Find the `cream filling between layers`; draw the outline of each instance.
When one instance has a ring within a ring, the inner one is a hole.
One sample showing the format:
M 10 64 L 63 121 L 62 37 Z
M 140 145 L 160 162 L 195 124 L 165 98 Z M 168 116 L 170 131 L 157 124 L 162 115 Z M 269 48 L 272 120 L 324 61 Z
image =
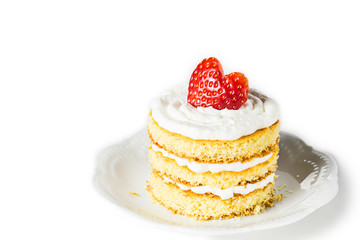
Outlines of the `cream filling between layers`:
M 267 186 L 267 185 L 275 180 L 275 173 L 272 173 L 262 180 L 255 183 L 249 183 L 244 186 L 237 186 L 225 189 L 213 188 L 207 186 L 203 186 L 189 187 L 185 185 L 178 183 L 177 183 L 163 175 L 161 177 L 166 181 L 175 184 L 181 189 L 187 191 L 189 190 L 195 193 L 200 194 L 210 193 L 218 196 L 223 200 L 231 198 L 236 194 L 246 195 L 258 189 L 261 189 Z
M 257 165 L 264 162 L 268 161 L 272 157 L 274 153 L 271 153 L 263 157 L 255 158 L 248 162 L 240 163 L 242 162 L 224 163 L 221 164 L 217 163 L 204 163 L 190 162 L 188 159 L 179 157 L 170 153 L 165 150 L 160 148 L 156 145 L 152 143 L 151 147 L 154 151 L 162 153 L 163 156 L 170 158 L 176 161 L 179 166 L 186 166 L 192 171 L 196 173 L 203 173 L 209 171 L 212 173 L 217 173 L 223 171 L 227 171 L 240 172 Z

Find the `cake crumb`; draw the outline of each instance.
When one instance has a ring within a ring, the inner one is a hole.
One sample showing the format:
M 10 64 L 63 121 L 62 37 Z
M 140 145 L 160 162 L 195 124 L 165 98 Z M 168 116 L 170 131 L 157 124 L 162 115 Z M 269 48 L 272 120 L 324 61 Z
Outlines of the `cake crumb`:
M 129 192 L 129 194 L 130 194 L 137 197 L 139 196 L 137 193 L 133 192 Z
M 284 189 L 287 185 L 286 184 L 282 184 L 280 187 L 278 184 L 278 191 L 280 191 Z
M 298 174 L 295 176 L 298 178 L 301 176 Z
M 287 184 L 283 184 L 281 185 L 277 185 L 277 191 L 280 191 L 278 192 L 283 191 L 284 191 L 288 193 L 293 193 L 293 190 L 291 190 L 287 189 Z M 286 197 L 285 195 L 284 198 Z
M 274 201 L 279 202 L 283 199 L 284 195 L 283 197 L 283 194 L 278 194 L 274 196 L 273 199 Z

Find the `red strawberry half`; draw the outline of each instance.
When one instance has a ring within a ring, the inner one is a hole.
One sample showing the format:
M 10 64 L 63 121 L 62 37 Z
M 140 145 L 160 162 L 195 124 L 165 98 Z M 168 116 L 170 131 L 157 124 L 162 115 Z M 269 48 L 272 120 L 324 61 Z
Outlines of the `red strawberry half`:
M 249 89 L 248 85 L 248 81 L 244 74 L 236 72 L 224 76 L 223 70 L 221 64 L 215 57 L 205 59 L 199 64 L 192 74 L 189 84 L 187 102 L 196 107 L 212 107 L 219 110 L 227 108 L 228 109 L 239 109 L 247 101 Z

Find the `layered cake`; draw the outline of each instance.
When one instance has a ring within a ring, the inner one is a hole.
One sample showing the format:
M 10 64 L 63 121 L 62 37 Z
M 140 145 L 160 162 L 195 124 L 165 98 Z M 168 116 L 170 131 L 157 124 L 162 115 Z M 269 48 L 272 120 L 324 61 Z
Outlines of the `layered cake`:
M 220 219 L 257 214 L 263 212 L 267 206 L 273 206 L 279 143 L 279 109 L 275 101 L 256 90 L 249 88 L 247 78 L 241 73 L 235 72 L 224 76 L 223 68 L 217 58 L 209 58 L 203 60 L 195 69 L 188 84 L 165 91 L 162 96 L 152 101 L 148 129 L 150 141 L 149 154 L 149 160 L 153 170 L 148 181 L 147 189 L 155 201 L 175 213 L 201 220 Z

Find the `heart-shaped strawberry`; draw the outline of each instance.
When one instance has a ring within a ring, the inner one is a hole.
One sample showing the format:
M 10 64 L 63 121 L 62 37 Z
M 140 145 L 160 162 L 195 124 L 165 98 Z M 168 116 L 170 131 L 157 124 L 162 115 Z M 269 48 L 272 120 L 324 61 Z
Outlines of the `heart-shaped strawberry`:
M 227 108 L 228 109 L 239 109 L 247 101 L 249 89 L 248 85 L 248 81 L 244 74 L 236 72 L 224 76 L 222 65 L 216 58 L 212 57 L 203 60 L 196 68 L 192 74 L 189 84 L 187 102 L 196 107 L 212 107 L 219 110 Z

